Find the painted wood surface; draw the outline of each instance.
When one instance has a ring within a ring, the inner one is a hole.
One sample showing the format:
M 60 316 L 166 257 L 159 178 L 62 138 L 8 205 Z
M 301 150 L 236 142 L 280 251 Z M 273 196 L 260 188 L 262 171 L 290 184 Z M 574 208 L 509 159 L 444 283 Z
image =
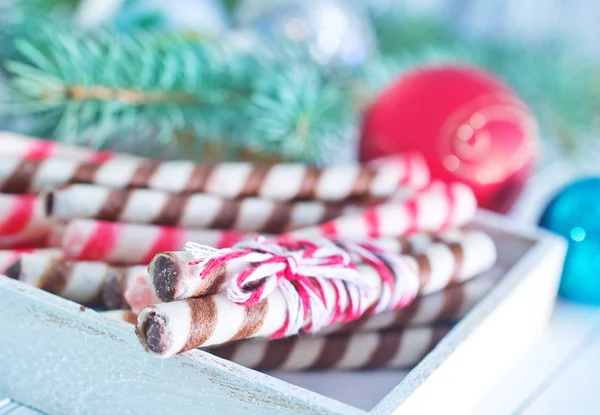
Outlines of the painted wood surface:
M 0 368 L 0 392 L 50 414 L 108 413 L 249 414 L 283 414 L 287 413 L 344 414 L 366 413 L 358 409 L 266 375 L 239 366 L 195 350 L 173 359 L 160 360 L 143 353 L 129 325 L 109 321 L 90 310 L 81 311 L 78 305 L 5 278 L 0 278 L 0 306 L 5 314 L 0 321 L 0 333 L 11 333 L 0 338 Z M 466 408 L 465 400 L 472 400 L 472 392 L 464 388 L 475 387 L 482 393 L 506 366 L 516 350 L 533 339 L 546 320 L 553 302 L 564 246 L 558 238 L 534 231 L 529 233 L 511 229 L 510 221 L 482 213 L 481 219 L 500 244 L 499 265 L 494 271 L 507 274 L 496 289 L 485 299 L 397 386 L 373 409 L 372 413 L 383 414 L 397 413 L 408 414 L 439 410 Z M 301 375 L 293 382 L 321 392 L 318 383 L 310 385 L 309 374 L 303 380 Z M 378 384 L 377 371 L 368 382 Z

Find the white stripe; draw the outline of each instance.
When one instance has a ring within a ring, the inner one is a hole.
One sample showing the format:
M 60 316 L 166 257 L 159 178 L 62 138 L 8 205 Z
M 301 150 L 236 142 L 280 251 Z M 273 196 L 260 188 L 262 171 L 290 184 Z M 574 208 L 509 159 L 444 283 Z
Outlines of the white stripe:
M 496 249 L 493 241 L 488 235 L 481 231 L 471 231 L 466 233 L 462 242 L 463 256 L 461 271 L 458 278 L 462 281 L 472 277 L 492 267 L 496 260 Z
M 228 341 L 236 334 L 243 324 L 245 316 L 245 307 L 236 304 L 231 301 L 224 295 L 217 294 L 209 297 L 213 299 L 217 310 L 216 315 L 212 318 L 216 318 L 216 323 L 213 332 L 207 340 L 205 346 L 224 343 Z
M 320 178 L 317 184 L 315 195 L 317 199 L 335 201 L 347 198 L 359 177 L 360 169 L 357 165 L 342 165 L 338 166 L 332 166 L 324 169 Z
M 419 361 L 429 346 L 433 338 L 434 331 L 429 328 L 411 328 L 406 330 L 403 334 L 402 342 L 396 355 L 387 366 L 396 367 L 405 367 L 414 365 L 419 362 Z
M 246 184 L 250 175 L 254 167 L 252 163 L 222 163 L 216 166 L 212 171 L 208 178 L 206 186 L 206 193 L 217 194 L 229 198 L 233 198 L 238 196 Z
M 291 211 L 290 217 L 290 221 L 288 224 L 288 230 L 298 229 L 303 227 L 310 226 L 317 224 L 321 221 L 325 214 L 325 208 L 323 204 L 318 202 L 300 202 L 295 205 Z
M 148 186 L 154 189 L 158 189 L 169 192 L 176 193 L 181 193 L 187 187 L 191 175 L 194 170 L 194 164 L 190 162 L 167 162 L 159 165 L 159 167 L 153 175 Z
M 455 263 L 455 258 L 448 246 L 441 244 L 433 244 L 425 253 L 429 261 L 431 270 L 430 276 L 425 286 L 421 288 L 421 293 L 424 294 L 435 292 L 447 286 L 453 274 Z
M 288 357 L 279 369 L 284 370 L 301 370 L 313 366 L 321 355 L 326 341 L 323 336 L 316 336 L 312 337 L 305 336 L 297 339 Z
M 40 166 L 29 188 L 34 191 L 40 191 L 49 187 L 53 187 L 67 183 L 68 183 L 79 164 L 81 163 L 75 160 L 63 159 L 49 159 L 40 163 Z
M 420 303 L 417 311 L 410 320 L 410 324 L 427 324 L 437 320 L 439 317 L 444 307 L 445 301 L 445 293 L 443 292 L 434 294 L 419 299 Z
M 338 369 L 349 369 L 361 367 L 366 364 L 373 354 L 377 353 L 377 351 L 379 344 L 379 333 L 360 333 L 362 334 L 352 335 L 349 336 L 349 343 L 344 355 L 335 367 Z
M 105 186 L 119 189 L 127 187 L 131 180 L 135 172 L 141 163 L 137 161 L 130 161 L 122 159 L 115 159 L 103 163 L 96 173 L 94 179 L 95 183 Z
M 157 226 L 138 225 L 120 224 L 118 229 L 118 233 L 115 245 L 111 247 L 110 252 L 106 261 L 110 261 L 137 264 L 147 255 L 159 236 L 161 227 Z
M 267 341 L 263 339 L 258 339 L 255 341 L 248 341 L 240 344 L 236 347 L 234 352 L 231 357 L 231 361 L 246 367 L 251 368 L 256 367 L 263 359 L 268 346 Z
M 397 158 L 392 158 L 384 163 L 383 163 L 377 167 L 375 176 L 371 184 L 370 194 L 375 197 L 385 197 L 397 191 L 400 186 L 400 179 L 403 178 L 406 173 L 406 164 L 405 157 L 399 157 Z
M 410 216 L 404 204 L 391 202 L 389 203 L 383 204 L 376 208 L 377 209 L 376 213 L 378 220 L 378 230 L 382 236 L 401 236 L 405 234 L 410 224 Z
M 301 187 L 305 177 L 306 167 L 301 164 L 291 164 L 283 163 L 272 166 L 266 176 L 263 184 L 260 189 L 259 194 L 262 197 L 279 200 L 290 200 L 296 197 Z
M 108 269 L 107 263 L 99 262 L 85 262 L 75 262 L 70 274 L 70 277 L 65 288 L 61 291 L 60 296 L 73 301 L 81 303 L 87 303 L 98 298 L 100 294 L 103 281 Z
M 63 229 L 57 225 L 53 228 L 61 242 L 60 246 L 62 247 L 66 258 L 78 258 L 80 255 L 84 247 L 93 235 L 96 228 L 96 221 L 82 219 L 72 221 Z
M 274 202 L 267 199 L 253 198 L 249 198 L 242 201 L 233 229 L 252 232 L 253 231 L 259 231 L 264 228 L 264 227 L 274 212 Z
M 100 209 L 106 203 L 110 189 L 104 188 L 99 186 L 79 185 L 72 185 L 65 189 L 53 191 L 53 208 L 51 214 L 52 218 L 60 219 L 91 218 L 96 217 Z
M 21 257 L 21 274 L 19 279 L 26 284 L 37 287 L 39 286 L 40 278 L 45 272 L 53 260 L 51 257 L 38 256 L 30 254 L 23 254 Z
M 200 229 L 201 230 L 192 230 L 185 232 L 183 239 L 186 241 L 182 241 L 182 244 L 186 242 L 195 242 L 203 245 L 216 246 L 220 240 L 222 235 L 222 230 Z
M 445 223 L 448 213 L 448 200 L 442 186 L 434 186 L 431 190 L 416 198 L 416 212 L 417 210 L 416 226 L 423 231 L 437 231 Z
M 169 195 L 162 192 L 142 189 L 132 191 L 123 210 L 119 219 L 120 221 L 138 223 L 152 223 L 153 221 L 159 214 L 167 202 Z
M 0 160 L 0 180 L 3 182 L 7 180 L 14 172 L 20 164 L 21 160 L 15 157 L 2 157 Z
M 215 218 L 219 215 L 223 203 L 221 198 L 216 196 L 205 194 L 195 194 L 189 198 L 187 204 L 180 220 L 180 226 L 199 227 L 206 227 L 213 222 Z

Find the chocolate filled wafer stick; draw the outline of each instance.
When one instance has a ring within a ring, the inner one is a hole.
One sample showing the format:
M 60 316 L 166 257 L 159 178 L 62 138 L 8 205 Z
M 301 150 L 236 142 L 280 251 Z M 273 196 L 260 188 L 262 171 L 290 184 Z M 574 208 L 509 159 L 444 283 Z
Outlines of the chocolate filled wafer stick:
M 155 255 L 160 252 L 178 249 L 188 241 L 196 241 L 200 243 L 218 247 L 229 247 L 240 241 L 253 238 L 255 235 L 232 231 L 210 230 L 194 230 L 190 229 L 149 225 L 128 224 L 82 219 L 78 219 L 69 222 L 62 236 L 62 247 L 67 258 L 72 259 L 109 262 L 115 264 L 127 265 L 148 264 Z
M 62 251 L 59 249 L 43 249 L 42 249 L 0 250 L 0 274 L 9 274 L 8 276 L 14 278 L 18 278 L 18 272 L 15 270 L 10 270 L 11 266 L 18 267 L 15 264 L 23 254 L 34 254 L 37 256 L 46 256 L 50 258 L 56 258 L 58 259 L 63 257 Z
M 381 204 L 356 215 L 344 216 L 314 227 L 301 229 L 285 234 L 280 238 L 312 238 L 321 236 L 330 237 L 347 237 L 366 238 L 397 237 L 417 232 L 426 232 L 435 233 L 449 228 L 461 226 L 472 220 L 476 210 L 476 201 L 471 190 L 465 185 L 460 183 L 446 184 L 439 182 L 434 182 L 425 190 L 411 199 L 403 201 L 392 201 Z
M 115 159 L 99 163 L 87 163 L 71 159 L 49 159 L 38 161 L 24 161 L 14 157 L 0 159 L 0 193 L 35 193 L 49 187 L 56 187 L 72 183 L 86 183 L 121 189 L 132 188 L 148 188 L 173 193 L 209 193 L 228 198 L 249 197 L 253 196 L 278 200 L 313 199 L 332 201 L 341 201 L 353 198 L 383 198 L 398 192 L 399 188 L 419 189 L 427 184 L 429 178 L 426 165 L 420 156 L 412 154 L 397 156 L 393 161 L 382 163 L 376 167 L 365 167 L 358 165 L 341 165 L 317 169 L 299 164 L 278 164 L 270 166 L 262 166 L 244 162 L 222 163 L 211 166 L 182 161 L 166 162 L 156 162 L 144 160 Z
M 467 232 L 451 231 L 435 236 L 424 234 L 418 234 L 403 240 L 393 239 L 383 239 L 380 244 L 394 253 L 405 253 L 402 257 L 417 269 L 422 293 L 430 293 L 443 289 L 448 285 L 466 280 L 491 267 L 495 263 L 496 252 L 494 242 L 482 231 L 473 230 Z M 197 260 L 196 254 L 192 250 L 186 251 L 167 252 L 159 254 L 152 260 L 149 267 L 150 279 L 158 297 L 164 302 L 212 294 L 226 290 L 234 277 L 249 266 L 251 258 L 244 257 L 234 258 L 207 274 L 202 272 L 207 264 Z
M 47 217 L 45 212 L 43 200 L 37 197 L 28 195 L 16 195 L 0 194 L 0 236 L 4 237 L 8 236 L 12 237 L 29 238 L 43 237 L 47 235 L 50 228 L 50 222 Z
M 155 190 L 143 189 L 124 190 L 92 185 L 72 185 L 49 192 L 45 198 L 48 217 L 63 220 L 86 218 L 108 221 L 194 228 L 223 229 L 231 229 L 249 232 L 278 233 L 321 223 L 342 215 L 360 212 L 362 208 L 356 205 L 345 205 L 316 201 L 282 202 L 269 199 L 247 198 L 240 200 L 230 200 L 219 196 L 207 194 L 177 195 Z
M 46 255 L 34 254 L 23 254 L 7 271 L 7 275 L 28 284 L 73 301 L 86 305 L 101 305 L 102 292 L 107 276 L 112 273 L 126 273 L 145 272 L 145 267 L 140 267 L 136 270 L 126 269 L 116 269 L 102 262 L 80 261 L 70 261 Z
M 273 370 L 292 371 L 315 370 L 348 370 L 394 368 L 409 368 L 417 364 L 442 338 L 450 330 L 450 326 L 405 327 L 387 331 L 366 333 L 349 333 L 329 335 L 296 336 L 276 340 L 258 339 L 236 342 L 207 349 L 209 353 L 255 370 Z

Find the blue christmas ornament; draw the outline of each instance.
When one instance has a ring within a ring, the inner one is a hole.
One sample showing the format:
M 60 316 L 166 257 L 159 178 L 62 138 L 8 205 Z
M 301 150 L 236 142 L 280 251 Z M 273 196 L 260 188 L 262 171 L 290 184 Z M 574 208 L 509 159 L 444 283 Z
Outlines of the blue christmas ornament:
M 563 297 L 585 303 L 600 304 L 600 176 L 581 180 L 571 184 L 556 195 L 546 208 L 540 220 L 540 226 L 560 235 L 567 239 L 569 245 L 559 291 Z

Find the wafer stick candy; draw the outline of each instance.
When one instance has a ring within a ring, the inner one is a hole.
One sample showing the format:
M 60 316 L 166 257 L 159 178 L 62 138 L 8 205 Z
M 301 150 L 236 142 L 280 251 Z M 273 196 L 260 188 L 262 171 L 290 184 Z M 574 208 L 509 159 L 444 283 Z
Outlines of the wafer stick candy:
M 277 233 L 302 227 L 315 225 L 332 219 L 341 215 L 355 213 L 363 210 L 358 206 L 337 204 L 315 201 L 285 202 L 256 198 L 248 198 L 240 200 L 231 200 L 208 194 L 176 195 L 154 190 L 142 189 L 126 190 L 90 185 L 71 185 L 64 188 L 54 190 L 46 195 L 47 216 L 57 219 L 68 220 L 76 218 L 88 218 L 109 221 L 195 228 L 228 229 L 250 232 Z
M 436 323 L 456 323 L 465 316 L 467 312 L 493 288 L 497 281 L 498 275 L 476 277 L 461 284 L 449 286 L 443 290 L 429 295 L 419 296 L 407 307 L 379 314 L 365 316 L 358 320 L 344 324 L 340 324 L 325 328 L 318 334 L 325 334 L 337 332 L 375 331 L 406 326 L 426 325 Z
M 142 279 L 148 280 L 148 275 L 147 266 L 141 266 L 121 267 L 111 267 L 109 268 L 103 281 L 102 292 L 102 305 L 109 310 L 126 309 L 130 308 L 130 304 L 127 298 L 127 291 L 130 286 L 132 281 Z M 159 302 L 151 298 L 146 300 L 150 305 Z M 136 313 L 140 311 L 138 309 Z
M 50 224 L 45 212 L 43 200 L 34 196 L 26 195 L 14 195 L 0 194 L 0 237 L 10 236 L 13 237 L 30 238 L 43 237 L 49 232 Z
M 242 240 L 254 237 L 254 235 L 231 231 L 211 230 L 197 230 L 149 225 L 139 225 L 79 219 L 69 222 L 62 236 L 62 247 L 67 258 L 72 259 L 99 261 L 125 265 L 148 264 L 157 253 L 164 251 L 171 251 L 177 249 L 189 240 L 218 247 L 229 247 Z
M 151 306 L 141 311 L 138 320 L 137 333 L 143 346 L 147 351 L 162 357 L 167 357 L 186 350 L 251 337 L 280 337 L 293 335 L 300 331 L 313 332 L 337 322 L 357 319 L 368 311 L 379 312 L 386 309 L 399 308 L 411 302 L 418 290 L 418 278 L 413 269 L 399 257 L 393 257 L 370 246 L 370 251 L 357 244 L 346 242 L 343 250 L 330 241 L 324 240 L 317 243 L 310 241 L 295 241 L 296 251 L 273 243 L 263 242 L 248 243 L 248 249 L 216 251 L 209 259 L 203 272 L 206 276 L 227 261 L 243 256 L 252 257 L 253 266 L 239 273 L 226 294 L 219 294 Z M 356 265 L 351 261 L 351 257 L 362 258 Z
M 425 186 L 429 179 L 426 165 L 421 157 L 413 154 L 408 154 L 374 167 L 364 167 L 356 164 L 335 166 L 318 169 L 298 164 L 278 164 L 271 166 L 261 166 L 243 162 L 223 163 L 212 166 L 200 165 L 185 161 L 159 162 L 144 160 L 115 159 L 99 163 L 89 163 L 59 158 L 36 161 L 24 161 L 17 158 L 0 158 L 0 193 L 35 193 L 49 187 L 56 187 L 72 183 L 82 183 L 95 184 L 113 188 L 148 188 L 173 193 L 209 193 L 228 198 L 237 198 L 254 196 L 276 200 L 315 199 L 331 201 L 339 201 L 355 198 L 383 198 L 398 192 L 399 188 L 419 189 Z
M 495 261 L 495 247 L 493 241 L 483 232 L 474 230 L 464 233 L 456 231 L 448 232 L 435 237 L 425 234 L 418 234 L 405 240 L 391 239 L 382 240 L 379 245 L 395 253 L 408 252 L 402 257 L 418 271 L 421 292 L 428 293 L 441 290 L 450 284 L 469 279 L 492 266 Z M 251 265 L 253 261 L 262 259 L 260 254 L 235 258 L 207 273 L 203 272 L 207 264 L 198 260 L 203 254 L 191 250 L 159 253 L 151 262 L 149 268 L 151 282 L 158 297 L 164 302 L 214 294 L 220 291 L 225 291 L 235 276 Z M 415 253 L 415 249 L 422 250 Z
M 15 271 L 8 271 L 10 267 L 14 265 L 19 259 L 23 254 L 33 254 L 41 256 L 47 256 L 51 258 L 62 258 L 62 251 L 58 249 L 17 249 L 15 250 L 0 250 L 0 274 L 7 272 L 13 275 L 15 274 Z
M 66 146 L 55 141 L 43 140 L 24 136 L 4 131 L 0 131 L 0 156 L 10 156 L 17 157 L 23 160 L 41 160 L 56 157 L 60 157 L 87 161 L 92 162 L 102 162 L 117 157 L 116 153 L 97 151 L 81 147 Z M 131 157 L 129 156 L 119 155 L 118 157 Z
M 294 371 L 327 369 L 332 370 L 345 370 L 395 368 L 408 368 L 418 363 L 442 338 L 450 330 L 450 326 L 416 327 L 409 327 L 380 332 L 364 333 L 349 333 L 330 335 L 295 336 L 278 340 L 256 339 L 231 343 L 226 345 L 217 346 L 207 349 L 209 353 L 255 370 L 273 370 Z
M 24 254 L 6 271 L 9 277 L 17 278 L 23 282 L 70 300 L 86 305 L 96 305 L 101 303 L 102 291 L 104 287 L 104 282 L 110 273 L 144 272 L 145 267 L 139 267 L 133 270 L 113 268 L 103 262 L 79 261 L 70 261 L 46 255 L 34 254 Z
M 101 311 L 97 313 L 101 315 L 112 320 L 123 321 L 135 325 L 137 321 L 137 314 L 129 310 L 110 310 L 106 311 Z
M 132 312 L 139 313 L 143 308 L 155 304 L 160 303 L 160 299 L 157 297 L 152 285 L 147 271 L 137 275 L 133 278 L 127 280 L 124 295 L 124 299 L 127 307 L 131 308 Z
M 447 185 L 441 182 L 433 182 L 428 188 L 408 201 L 393 201 L 384 203 L 357 215 L 341 217 L 314 227 L 305 228 L 285 234 L 280 238 L 312 238 L 321 236 L 330 237 L 346 237 L 366 238 L 397 237 L 420 231 L 434 233 L 453 227 L 461 226 L 474 218 L 476 207 L 476 201 L 471 191 L 465 184 L 455 183 Z

